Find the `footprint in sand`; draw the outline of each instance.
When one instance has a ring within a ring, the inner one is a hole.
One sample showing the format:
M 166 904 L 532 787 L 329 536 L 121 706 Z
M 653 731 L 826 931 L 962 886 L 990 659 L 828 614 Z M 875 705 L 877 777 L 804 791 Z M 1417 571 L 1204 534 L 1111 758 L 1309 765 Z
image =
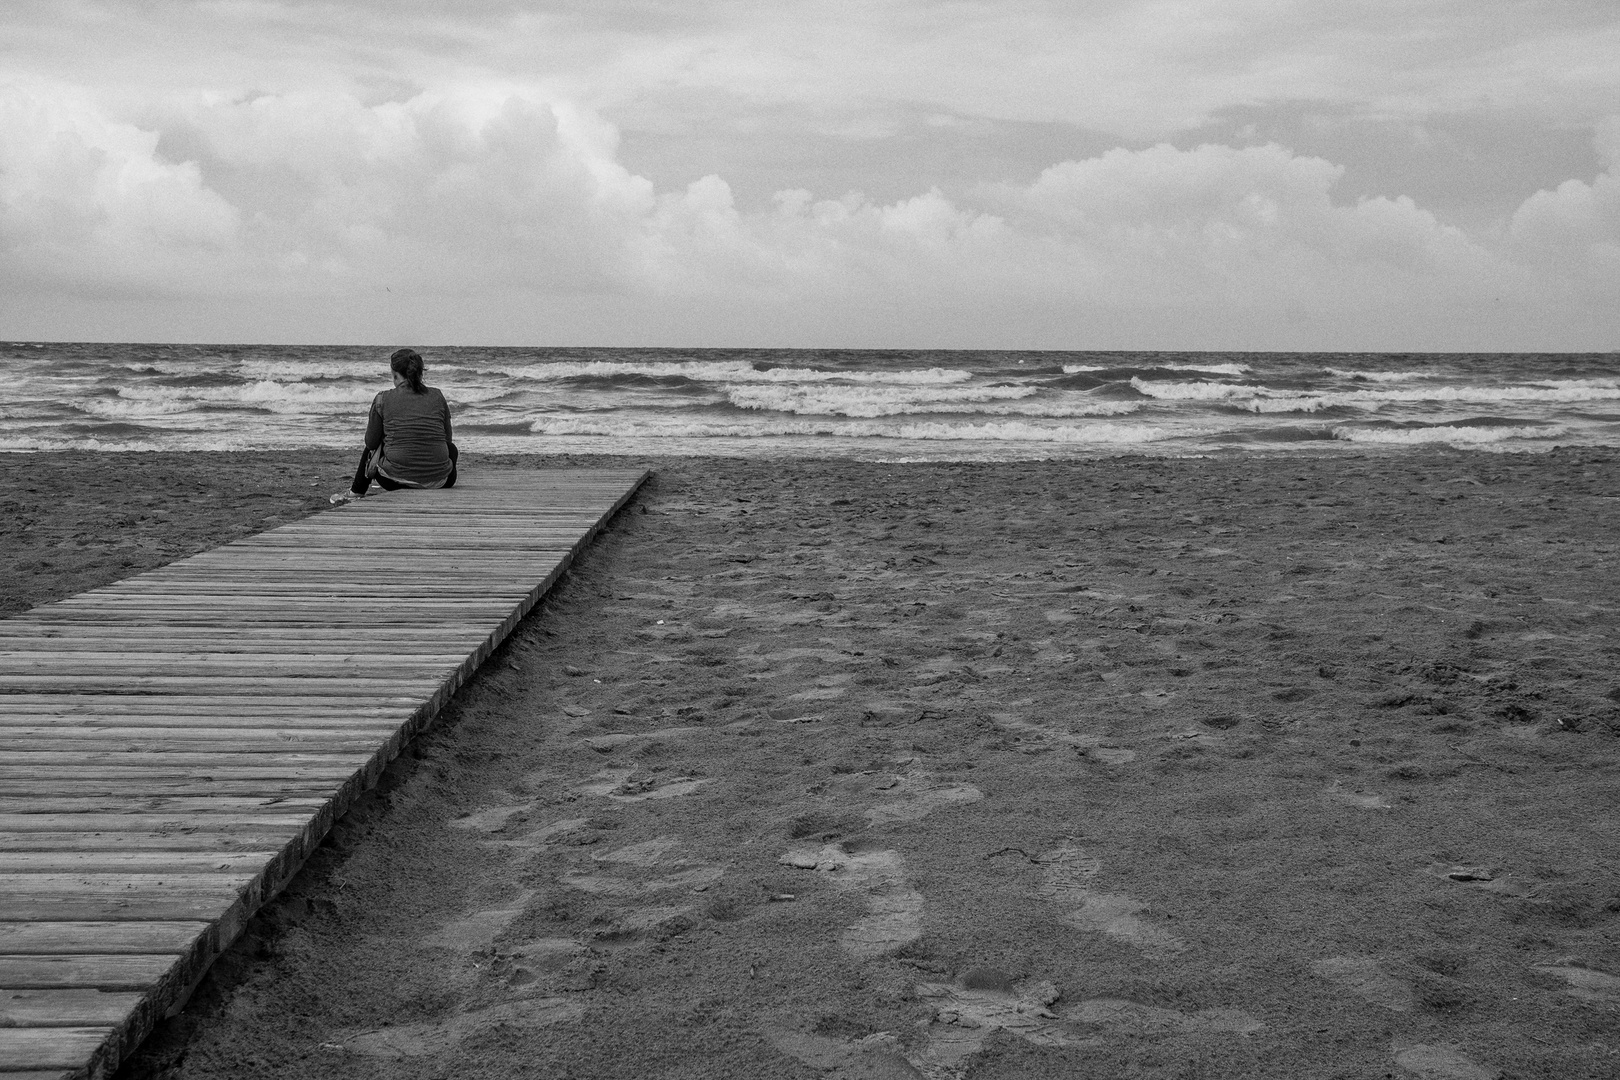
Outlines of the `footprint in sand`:
M 1265 1028 L 1262 1022 L 1236 1009 L 1211 1009 L 1189 1014 L 1117 999 L 1093 999 L 1053 1012 L 1060 993 L 1052 983 L 1043 981 L 1016 984 L 1003 973 L 977 968 L 952 984 L 917 984 L 917 998 L 930 1007 L 932 1014 L 922 1025 L 922 1040 L 909 1051 L 902 1049 L 896 1036 L 886 1032 L 857 1041 L 810 1035 L 779 1029 L 767 1033 L 776 1048 L 805 1064 L 840 1077 L 923 1077 L 927 1080 L 960 1080 L 971 1069 L 971 1059 L 995 1032 L 1004 1032 L 1039 1046 L 1089 1046 L 1100 1041 L 1089 1032 L 1099 1027 L 1139 1035 L 1218 1033 L 1248 1035 Z
M 599 870 L 570 872 L 559 879 L 564 885 L 598 897 L 631 899 L 676 891 L 703 891 L 723 876 L 724 868 L 694 862 L 674 855 L 681 842 L 675 837 L 663 836 L 590 856 Z M 613 923 L 600 937 L 623 937 L 649 932 L 675 934 L 691 925 L 691 905 L 667 902 L 615 908 Z M 638 872 L 655 871 L 659 876 L 649 878 Z
M 571 818 L 556 821 L 533 831 L 508 839 L 495 839 L 480 841 L 481 845 L 485 847 L 510 848 L 520 852 L 533 852 L 552 846 L 554 840 L 579 830 L 587 826 L 590 822 L 585 818 Z
M 555 839 L 588 826 L 587 818 L 569 818 L 555 821 L 538 828 L 513 836 L 479 840 L 481 847 L 512 849 L 519 853 L 532 853 L 550 847 Z M 447 823 L 451 828 L 488 834 L 501 833 L 508 829 L 513 817 L 536 810 L 538 803 L 523 803 L 484 809 Z
M 850 853 L 833 844 L 818 848 L 793 848 L 779 859 L 784 864 L 828 875 L 838 887 L 866 892 L 869 913 L 844 929 L 839 942 L 848 953 L 860 958 L 871 958 L 891 952 L 921 935 L 923 896 L 906 881 L 902 856 L 891 850 Z
M 1409 986 L 1385 972 L 1373 958 L 1365 956 L 1343 956 L 1314 961 L 1311 966 L 1316 975 L 1333 982 L 1372 1003 L 1395 1012 L 1409 1012 L 1416 1006 L 1416 996 Z
M 898 822 L 917 821 L 939 809 L 950 806 L 980 801 L 984 797 L 982 791 L 970 785 L 962 784 L 946 785 L 933 783 L 925 776 L 916 777 L 908 776 L 900 779 L 896 785 L 886 790 L 886 794 L 902 796 L 898 800 L 882 804 L 867 811 L 864 815 L 872 825 L 882 825 Z
M 1324 792 L 1324 798 L 1330 801 L 1354 807 L 1358 809 L 1376 811 L 1392 809 L 1392 804 L 1385 797 L 1376 793 L 1362 790 L 1350 791 L 1344 789 L 1336 782 Z
M 1444 881 L 1499 895 L 1532 901 L 1536 900 L 1535 883 L 1509 875 L 1500 875 L 1491 867 L 1479 865 L 1460 865 L 1435 862 L 1426 867 L 1425 872 Z
M 907 1051 L 893 1032 L 883 1032 L 858 1040 L 816 1035 L 780 1028 L 768 1030 L 767 1036 L 780 1052 L 840 1080 L 923 1077 L 927 1080 L 960 1080 L 971 1058 L 995 1031 L 1004 1031 L 1043 1046 L 1076 1046 L 1089 1042 L 1048 1009 L 1059 995 L 1051 983 L 1037 983 L 1015 990 L 1008 978 L 1004 989 L 969 988 L 972 972 L 963 984 L 921 984 L 916 987 L 918 998 L 932 1008 L 932 1015 L 923 1024 L 923 1041 Z
M 591 855 L 592 861 L 602 865 L 602 870 L 572 872 L 559 879 L 565 885 L 597 896 L 637 896 L 676 889 L 695 889 L 708 886 L 723 876 L 724 868 L 669 857 L 680 843 L 675 837 L 663 836 L 610 851 Z M 646 879 L 629 871 L 661 869 L 662 876 Z
M 503 1026 L 524 1029 L 535 1029 L 580 1019 L 586 1008 L 578 1002 L 563 998 L 550 997 L 521 1000 L 460 1014 L 438 1022 L 422 1022 L 357 1032 L 337 1038 L 337 1045 L 353 1054 L 368 1057 L 394 1060 L 444 1054 L 453 1050 L 468 1036 L 479 1031 Z
M 510 903 L 501 907 L 474 911 L 444 924 L 423 942 L 428 946 L 445 949 L 462 954 L 471 954 L 490 948 L 495 940 L 522 912 L 533 896 L 532 891 L 526 891 Z
M 691 793 L 711 781 L 685 776 L 675 777 L 661 783 L 650 780 L 634 781 L 630 780 L 637 770 L 632 767 L 616 767 L 600 771 L 591 778 L 591 782 L 577 788 L 581 793 L 601 796 L 621 802 L 635 802 L 671 798 Z
M 650 840 L 630 845 L 610 851 L 593 854 L 592 861 L 634 866 L 649 867 L 665 861 L 665 856 L 680 845 L 680 840 L 671 836 L 661 836 Z
M 1105 764 L 1123 764 L 1135 760 L 1136 752 L 1123 748 L 1102 746 L 1103 738 L 1096 735 L 1054 731 L 1010 713 L 992 713 L 992 719 L 1000 729 L 1024 738 L 1031 738 L 1047 743 L 1071 746 L 1090 759 Z
M 1207 748 L 1215 748 L 1224 745 L 1226 741 L 1220 733 L 1196 728 L 1175 728 L 1167 731 L 1161 738 L 1178 745 L 1192 745 Z
M 507 966 L 506 983 L 510 988 L 527 988 L 543 978 L 557 975 L 584 952 L 584 946 L 569 938 L 544 938 L 508 945 L 498 950 L 500 960 Z
M 980 1051 L 992 1032 L 1003 1031 L 1039 1046 L 1077 1046 L 1089 1043 L 1072 1024 L 1050 1011 L 1060 994 L 1051 982 L 1037 982 L 1015 988 L 1007 978 L 975 979 L 980 972 L 970 972 L 960 984 L 920 984 L 915 988 L 919 999 L 931 1007 L 934 1013 L 924 1028 L 924 1040 L 907 1058 L 929 1080 L 954 1080 L 966 1072 L 968 1058 Z M 1005 989 L 986 988 L 978 983 L 1001 983 Z
M 851 1040 L 799 1032 L 784 1027 L 766 1030 L 766 1036 L 775 1048 L 785 1055 L 823 1073 L 831 1080 L 915 1080 L 923 1075 L 900 1053 L 898 1036 L 891 1032 L 880 1032 L 860 1040 Z
M 511 818 L 533 809 L 535 804 L 531 802 L 486 808 L 448 822 L 449 827 L 464 830 L 491 833 L 498 832 L 505 828 Z
M 1500 1074 L 1498 1070 L 1482 1066 L 1458 1052 L 1445 1048 L 1422 1044 L 1416 1044 L 1395 1052 L 1395 1062 L 1400 1068 L 1422 1080 L 1497 1080 Z
M 1262 1030 L 1266 1025 L 1255 1017 L 1236 1009 L 1216 1008 L 1186 1013 L 1120 999 L 1088 999 L 1062 1011 L 1062 1017 L 1069 1022 L 1127 1031 L 1138 1034 L 1196 1033 L 1224 1033 L 1246 1035 Z
M 621 747 L 634 743 L 669 738 L 679 738 L 705 729 L 693 727 L 673 727 L 642 733 L 610 733 L 586 737 L 580 740 L 581 744 L 599 753 L 608 754 Z
M 1073 845 L 1066 844 L 1036 859 L 1043 869 L 1044 879 L 1040 889 L 1040 896 L 1070 908 L 1063 921 L 1078 928 L 1103 933 L 1132 945 L 1151 958 L 1161 958 L 1185 951 L 1187 947 L 1180 939 L 1142 917 L 1146 905 L 1124 894 L 1099 892 L 1092 887 L 1101 870 L 1100 862 Z
M 1570 964 L 1558 965 L 1538 965 L 1536 970 L 1565 980 L 1569 985 L 1565 992 L 1580 999 L 1596 1002 L 1620 1003 L 1620 978 L 1598 970 Z
M 846 695 L 847 689 L 840 686 L 826 686 L 814 688 L 788 695 L 784 700 L 791 702 L 814 702 L 835 700 Z

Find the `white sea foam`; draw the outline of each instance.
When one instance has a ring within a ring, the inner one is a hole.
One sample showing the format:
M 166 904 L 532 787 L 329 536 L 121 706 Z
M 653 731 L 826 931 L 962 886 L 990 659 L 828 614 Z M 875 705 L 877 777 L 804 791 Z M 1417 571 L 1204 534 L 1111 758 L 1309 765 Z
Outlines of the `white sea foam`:
M 375 385 L 347 385 L 332 383 L 308 384 L 262 380 L 238 386 L 209 387 L 123 386 L 116 391 L 120 401 L 131 403 L 124 415 L 184 413 L 200 406 L 239 406 L 292 414 L 305 413 L 362 412 L 379 390 Z M 460 401 L 488 400 L 509 393 L 505 388 L 453 388 L 447 395 L 453 406 Z M 86 407 L 95 407 L 93 403 L 109 399 L 90 399 Z M 103 406 L 112 411 L 117 406 Z
M 1211 434 L 1211 429 L 1174 429 L 1164 426 L 1135 423 L 1085 424 L 1066 426 L 1042 425 L 1011 421 L 972 424 L 914 423 L 901 426 L 900 436 L 907 439 L 1024 442 L 1039 442 L 1065 444 L 1135 444 L 1159 441 L 1170 438 L 1193 437 Z
M 116 365 L 121 369 L 138 374 L 150 372 L 156 372 L 160 374 L 184 376 L 219 372 L 220 365 L 196 360 L 174 361 L 153 358 L 155 359 L 127 360 Z
M 287 438 L 245 438 L 239 433 L 223 434 L 219 433 L 165 432 L 161 441 L 129 439 L 105 439 L 93 437 L 65 437 L 29 436 L 0 438 L 0 451 L 40 451 L 73 450 L 104 452 L 138 452 L 178 450 L 199 451 L 236 451 L 248 449 L 297 449 L 319 446 L 345 446 L 349 444 L 337 441 L 291 440 Z
M 655 377 L 684 377 L 698 382 L 779 384 L 838 382 L 899 385 L 955 384 L 969 381 L 974 377 L 971 371 L 935 367 L 923 370 L 867 371 L 828 371 L 808 368 L 782 367 L 758 370 L 750 362 L 738 361 L 682 361 L 662 362 L 613 361 L 568 362 L 479 369 L 484 372 L 537 381 L 553 381 L 567 378 L 636 375 Z
M 121 395 L 116 398 L 89 398 L 77 404 L 80 410 L 89 415 L 116 420 L 178 415 L 193 412 L 196 403 L 173 398 L 160 400 L 142 399 L 132 400 Z
M 1566 437 L 1569 433 L 1567 428 L 1555 425 L 1528 427 L 1451 427 L 1442 425 L 1422 428 L 1370 428 L 1336 427 L 1331 431 L 1333 438 L 1351 442 L 1400 445 L 1445 444 L 1456 446 L 1483 447 L 1518 440 L 1543 440 Z
M 1249 365 L 1238 363 L 1189 364 L 1181 363 L 1157 363 L 1145 357 L 1135 362 L 1125 362 L 1103 365 L 1063 365 L 1064 374 L 1072 374 L 1129 368 L 1197 372 L 1235 376 L 1243 375 L 1251 370 Z
M 1129 381 L 1132 387 L 1146 396 L 1163 400 L 1223 401 L 1252 396 L 1258 393 L 1265 393 L 1264 388 L 1250 385 L 1219 383 L 1201 381 L 1173 382 L 1153 381 L 1134 377 Z
M 215 404 L 246 404 L 265 406 L 281 403 L 297 406 L 316 403 L 352 403 L 369 401 L 377 391 L 376 387 L 291 383 L 266 379 L 238 386 L 210 387 L 131 386 L 118 388 L 119 397 L 128 399 L 158 402 L 174 400 Z
M 299 379 L 368 378 L 385 387 L 392 377 L 387 360 L 348 361 L 331 359 L 288 359 L 284 360 L 243 360 L 238 362 L 235 373 L 245 379 L 285 382 Z M 429 371 L 441 371 L 454 369 L 434 369 L 430 364 Z
M 1362 371 L 1329 367 L 1324 370 L 1331 374 L 1345 378 L 1362 379 L 1372 382 L 1399 382 L 1434 377 L 1435 372 L 1413 371 Z
M 1141 424 L 1088 423 L 1082 424 L 1038 423 L 1016 420 L 977 423 L 932 421 L 899 423 L 864 420 L 784 420 L 748 417 L 729 423 L 712 420 L 695 421 L 677 417 L 610 418 L 606 417 L 543 417 L 532 422 L 531 431 L 538 435 L 603 436 L 629 438 L 700 438 L 810 436 L 978 441 L 997 441 L 1107 444 L 1150 441 L 1210 433 L 1213 429 L 1191 429 Z
M 1138 409 L 1138 403 L 1086 398 L 1078 394 L 1033 401 L 1040 392 L 1037 387 L 1000 385 L 969 387 L 918 386 L 914 387 L 871 386 L 839 386 L 820 384 L 813 386 L 751 386 L 728 388 L 727 399 L 738 408 L 808 415 L 823 415 L 868 418 L 929 413 L 971 413 L 1052 417 L 1121 415 Z
M 1085 455 L 1138 445 L 1143 452 L 1239 447 L 1255 451 L 1447 445 L 1477 450 L 1541 450 L 1557 441 L 1620 445 L 1620 424 L 1605 421 L 1620 409 L 1620 365 L 1597 360 L 1483 356 L 1434 364 L 1411 357 L 1212 356 L 1201 366 L 1196 356 L 1098 355 L 1053 357 L 1069 372 L 1109 370 L 1138 376 L 1127 402 L 1019 376 L 1023 368 L 944 353 L 864 360 L 858 372 L 816 353 L 594 352 L 547 364 L 548 352 L 460 350 L 428 359 L 431 381 L 449 396 L 456 426 L 502 425 L 486 433 L 465 432 L 468 443 L 519 449 L 570 447 L 641 453 L 833 454 L 886 460 L 913 454 L 936 460 Z M 372 394 L 389 386 L 386 361 L 372 350 L 48 347 L 0 356 L 0 374 L 12 392 L 0 406 L 1 449 L 64 447 L 108 449 L 248 448 L 354 444 Z M 1303 423 L 1341 440 L 1300 446 L 1284 430 Z M 1365 428 L 1330 415 L 1376 415 L 1391 425 Z M 1526 426 L 1474 426 L 1487 417 L 1527 422 Z M 1360 371 L 1330 364 L 1386 364 L 1388 369 Z M 1208 442 L 1224 431 L 1233 441 Z
M 1158 400 L 1227 402 L 1257 413 L 1312 412 L 1331 407 L 1374 409 L 1386 404 L 1557 404 L 1620 399 L 1620 380 L 1606 379 L 1549 380 L 1541 383 L 1498 386 L 1472 385 L 1445 385 L 1315 393 L 1273 390 L 1264 386 L 1203 382 L 1159 382 L 1134 378 L 1130 382 L 1138 392 Z

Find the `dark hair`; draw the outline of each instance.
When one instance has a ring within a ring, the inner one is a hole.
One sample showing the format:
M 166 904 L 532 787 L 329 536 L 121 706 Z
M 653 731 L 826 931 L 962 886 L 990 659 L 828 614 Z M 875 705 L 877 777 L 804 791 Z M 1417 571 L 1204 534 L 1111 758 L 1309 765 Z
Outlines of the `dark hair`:
M 396 351 L 391 355 L 390 362 L 391 370 L 403 376 L 413 393 L 423 393 L 425 389 L 422 379 L 424 368 L 422 356 L 413 349 L 404 348 Z

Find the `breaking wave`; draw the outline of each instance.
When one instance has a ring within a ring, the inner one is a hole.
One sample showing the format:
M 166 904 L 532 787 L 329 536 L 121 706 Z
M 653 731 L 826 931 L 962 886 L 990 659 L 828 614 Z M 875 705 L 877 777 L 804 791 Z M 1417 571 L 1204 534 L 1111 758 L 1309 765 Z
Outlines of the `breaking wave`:
M 1343 354 L 1027 353 L 973 351 L 496 349 L 425 350 L 430 379 L 450 399 L 454 423 L 469 447 L 523 451 L 579 444 L 598 452 L 681 453 L 908 455 L 957 460 L 1078 456 L 1129 446 L 1153 453 L 1390 452 L 1432 446 L 1484 451 L 1544 452 L 1554 444 L 1620 446 L 1620 356 Z M 243 449 L 357 444 L 371 397 L 389 385 L 385 348 L 24 344 L 0 348 L 0 449 Z
M 534 421 L 529 430 L 538 435 L 596 436 L 622 438 L 698 438 L 816 436 L 864 439 L 879 438 L 977 441 L 1080 443 L 1139 443 L 1186 435 L 1185 431 L 1149 424 L 1042 424 L 1016 420 L 981 422 L 920 421 L 892 423 L 857 420 L 762 420 L 734 423 L 667 419 L 650 417 L 614 420 L 592 417 L 546 417 Z
M 802 367 L 776 366 L 759 367 L 748 361 L 604 361 L 562 362 L 478 369 L 486 374 L 496 374 L 533 381 L 553 381 L 582 377 L 607 378 L 630 375 L 657 377 L 679 377 L 701 382 L 728 384 L 749 383 L 777 384 L 839 382 L 898 385 L 958 384 L 971 381 L 975 375 L 970 371 L 937 367 L 921 370 L 859 371 L 834 371 Z
M 1387 404 L 1474 404 L 1481 405 L 1535 403 L 1564 404 L 1591 401 L 1620 400 L 1620 380 L 1606 379 L 1553 380 L 1544 383 L 1501 386 L 1449 385 L 1370 390 L 1307 392 L 1273 390 L 1259 385 L 1204 382 L 1157 382 L 1133 378 L 1130 385 L 1145 397 L 1169 401 L 1197 401 L 1229 404 L 1257 413 L 1313 412 L 1336 407 L 1375 409 Z
M 1413 371 L 1385 371 L 1342 369 L 1329 367 L 1324 369 L 1330 374 L 1343 378 L 1360 381 L 1379 382 L 1401 382 L 1433 377 L 1433 372 Z
M 731 404 L 742 409 L 800 414 L 869 418 L 928 413 L 964 413 L 1050 417 L 1050 418 L 1124 415 L 1139 407 L 1133 403 L 1081 398 L 1073 394 L 1057 400 L 1034 400 L 1041 390 L 1033 386 L 1000 385 L 971 387 L 912 387 L 870 386 L 840 387 L 825 384 L 809 387 L 750 386 L 729 388 L 726 395 Z
M 1494 426 L 1458 426 L 1438 425 L 1400 428 L 1392 427 L 1361 427 L 1343 426 L 1332 429 L 1333 438 L 1351 442 L 1396 445 L 1446 444 L 1454 446 L 1485 447 L 1510 441 L 1531 439 L 1544 440 L 1563 437 L 1569 431 L 1561 426 L 1498 425 Z
M 1240 376 L 1252 370 L 1249 365 L 1238 363 L 1193 363 L 1153 362 L 1145 358 L 1139 362 L 1127 362 L 1099 365 L 1062 365 L 1062 371 L 1066 374 L 1073 374 L 1102 371 L 1145 370 L 1180 371 Z

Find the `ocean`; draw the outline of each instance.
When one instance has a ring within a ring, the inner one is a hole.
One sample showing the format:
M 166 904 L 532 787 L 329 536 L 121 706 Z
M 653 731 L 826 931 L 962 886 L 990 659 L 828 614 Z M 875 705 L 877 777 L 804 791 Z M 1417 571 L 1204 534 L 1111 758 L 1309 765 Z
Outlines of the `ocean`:
M 443 389 L 451 404 L 458 445 L 475 451 L 817 457 L 891 461 L 1081 458 L 1126 453 L 1189 454 L 1391 452 L 1436 445 L 1491 452 L 1541 452 L 1557 445 L 1620 446 L 1620 355 L 1385 354 L 487 348 L 424 348 L 428 382 Z M 369 399 L 390 384 L 387 348 L 347 347 L 12 343 L 0 347 L 0 450 L 121 450 L 260 449 L 359 445 Z

